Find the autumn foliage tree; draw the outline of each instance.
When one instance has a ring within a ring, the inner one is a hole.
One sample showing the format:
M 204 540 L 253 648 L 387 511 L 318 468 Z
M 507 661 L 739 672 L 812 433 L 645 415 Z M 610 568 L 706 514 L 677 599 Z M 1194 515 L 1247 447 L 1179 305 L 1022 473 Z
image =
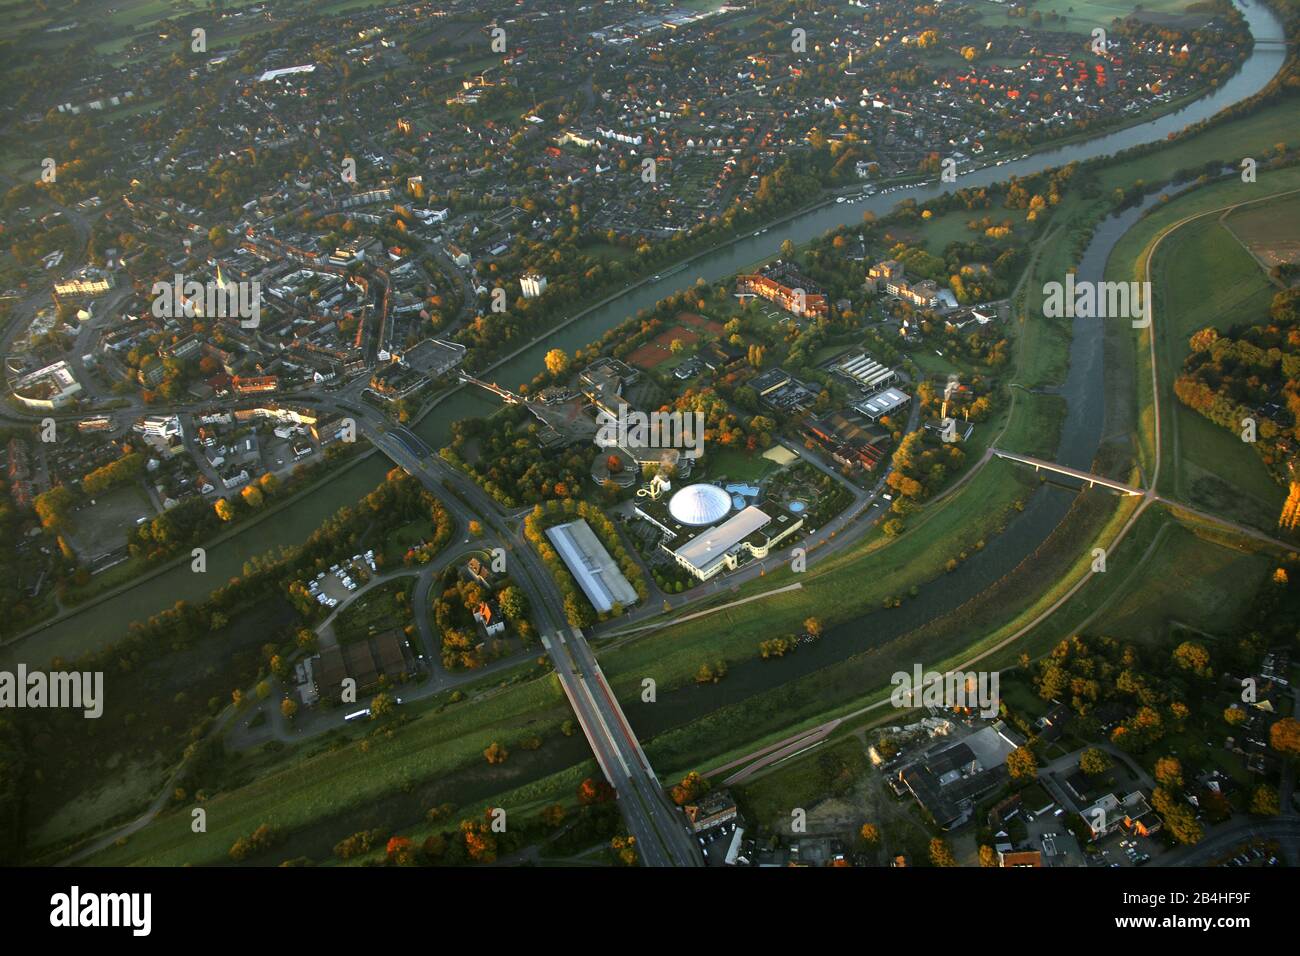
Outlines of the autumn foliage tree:
M 578 789 L 579 802 L 584 806 L 591 806 L 610 801 L 614 798 L 614 790 L 606 781 L 589 778 L 583 780 Z
M 957 863 L 950 847 L 946 841 L 941 838 L 937 837 L 931 840 L 929 844 L 929 857 L 932 864 L 937 867 L 955 867 Z
M 1038 768 L 1036 758 L 1032 751 L 1026 745 L 1017 748 L 1007 756 L 1006 765 L 1012 779 L 1018 781 L 1027 781 L 1036 777 Z
M 670 791 L 674 803 L 680 807 L 697 800 L 711 789 L 711 784 L 696 771 L 691 771 L 676 785 Z
M 1300 756 L 1300 722 L 1294 717 L 1287 717 L 1275 722 L 1270 729 L 1270 744 L 1273 749 L 1284 756 L 1294 758 Z

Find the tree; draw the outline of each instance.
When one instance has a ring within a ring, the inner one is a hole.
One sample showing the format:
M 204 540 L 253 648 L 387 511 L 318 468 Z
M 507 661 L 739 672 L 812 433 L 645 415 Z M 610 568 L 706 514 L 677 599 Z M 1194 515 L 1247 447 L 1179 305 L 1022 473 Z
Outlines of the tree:
M 822 624 L 817 617 L 810 617 L 805 620 L 804 625 L 805 633 L 810 637 L 815 639 L 820 638 L 823 632 Z
M 782 241 L 780 248 L 780 254 L 782 259 L 786 261 L 792 261 L 796 253 L 796 247 L 792 240 L 788 238 Z
M 1278 791 L 1274 788 L 1262 784 L 1253 789 L 1250 807 L 1250 813 L 1261 816 L 1277 816 L 1280 812 L 1280 801 Z
M 220 519 L 225 522 L 229 522 L 236 516 L 233 507 L 227 499 L 221 498 L 216 501 L 214 505 L 215 512 Z
M 1198 676 L 1205 677 L 1213 676 L 1209 666 L 1210 658 L 1208 650 L 1201 644 L 1191 641 L 1185 641 L 1177 647 L 1173 653 L 1173 659 L 1176 665 L 1182 669 L 1191 671 Z
M 1179 842 L 1188 845 L 1192 845 L 1200 841 L 1203 834 L 1202 828 L 1196 821 L 1191 809 L 1183 803 L 1166 807 L 1162 814 L 1166 828 Z
M 34 507 L 43 527 L 49 530 L 61 530 L 65 525 L 67 516 L 74 502 L 74 497 L 68 486 L 60 485 L 37 496 L 34 500 Z
M 979 846 L 979 862 L 981 867 L 995 867 L 999 866 L 996 852 L 992 846 L 984 844 Z
M 508 757 L 508 750 L 497 741 L 493 741 L 483 752 L 485 760 L 491 765 L 498 765 L 504 763 Z
M 281 711 L 283 716 L 287 719 L 293 719 L 296 715 L 298 711 L 298 703 L 291 697 L 287 697 L 281 700 Z
M 386 846 L 386 857 L 389 863 L 399 866 L 414 866 L 416 861 L 413 842 L 407 837 L 396 836 L 390 838 Z
M 566 619 L 571 626 L 581 628 L 590 627 L 595 620 L 591 608 L 576 593 L 570 592 L 565 597 L 563 603 Z
M 476 520 L 471 520 L 468 524 L 468 530 L 470 534 L 476 537 L 481 536 L 483 532 L 482 524 Z
M 1100 749 L 1093 747 L 1088 747 L 1080 754 L 1079 767 L 1084 774 L 1091 777 L 1099 776 L 1107 771 L 1111 765 L 1109 757 Z
M 556 348 L 548 351 L 545 356 L 544 361 L 546 368 L 551 375 L 557 378 L 561 377 L 567 373 L 569 366 L 569 358 L 563 349 Z
M 1270 744 L 1273 749 L 1286 756 L 1291 757 L 1300 756 L 1300 722 L 1294 717 L 1287 717 L 1275 722 L 1270 729 Z
M 957 863 L 951 849 L 944 839 L 937 837 L 931 840 L 929 844 L 929 855 L 932 865 L 939 867 L 955 867 Z
M 613 789 L 604 779 L 598 780 L 588 777 L 580 785 L 578 791 L 579 802 L 585 807 L 607 802 L 613 799 L 615 794 Z
M 671 788 L 670 794 L 675 804 L 680 807 L 697 800 L 711 789 L 711 785 L 708 780 L 695 771 L 691 771 L 683 778 L 679 784 Z
M 1034 753 L 1026 745 L 1017 748 L 1007 756 L 1006 765 L 1011 778 L 1016 781 L 1025 781 L 1034 779 L 1037 774 L 1037 765 Z
M 1155 764 L 1153 775 L 1160 786 L 1169 789 L 1176 789 L 1182 786 L 1183 780 L 1180 761 L 1175 757 L 1169 756 L 1158 758 Z
M 544 808 L 541 812 L 541 818 L 544 824 L 552 829 L 558 828 L 563 822 L 566 816 L 567 812 L 564 806 L 560 804 L 552 804 Z
M 869 823 L 864 823 L 860 830 L 861 839 L 870 846 L 877 846 L 880 841 L 880 833 L 878 828 L 875 824 Z
M 253 508 L 259 508 L 264 502 L 264 496 L 261 490 L 255 485 L 246 485 L 241 492 L 241 496 L 248 505 Z
M 370 704 L 369 711 L 371 719 L 379 719 L 392 713 L 394 709 L 394 702 L 391 696 L 385 692 L 381 692 L 372 699 Z
M 528 601 L 522 590 L 512 584 L 502 589 L 498 596 L 499 605 L 504 617 L 513 622 L 518 622 L 526 619 L 528 612 Z

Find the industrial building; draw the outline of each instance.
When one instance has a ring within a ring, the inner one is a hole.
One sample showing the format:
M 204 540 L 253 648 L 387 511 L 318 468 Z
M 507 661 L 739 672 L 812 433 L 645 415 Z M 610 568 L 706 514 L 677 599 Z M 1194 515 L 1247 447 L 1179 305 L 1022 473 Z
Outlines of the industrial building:
M 888 415 L 910 403 L 910 396 L 900 390 L 891 387 L 860 401 L 850 404 L 851 408 L 859 412 L 871 422 L 875 422 L 884 416 Z
M 627 607 L 637 602 L 638 594 L 621 572 L 613 559 L 584 519 L 577 520 L 548 528 L 546 534 L 592 605 L 601 613 L 607 613 L 617 604 Z
M 855 382 L 864 392 L 873 393 L 893 383 L 898 377 L 896 371 L 878 362 L 865 353 L 859 353 L 839 363 L 834 370 Z

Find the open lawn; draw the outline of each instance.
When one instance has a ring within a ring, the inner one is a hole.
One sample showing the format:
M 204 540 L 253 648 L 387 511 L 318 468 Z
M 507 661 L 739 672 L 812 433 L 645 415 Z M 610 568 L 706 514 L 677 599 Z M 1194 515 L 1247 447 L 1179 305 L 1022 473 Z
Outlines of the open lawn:
M 710 479 L 720 479 L 725 478 L 732 481 L 748 482 L 758 481 L 778 469 L 776 463 L 757 452 L 750 453 L 740 448 L 726 447 L 719 447 L 715 445 L 707 450 L 704 460 L 705 472 Z
M 790 759 L 775 770 L 734 789 L 733 793 L 747 821 L 768 828 L 788 827 L 794 807 L 809 810 L 821 801 L 831 797 L 846 795 L 869 772 L 862 742 L 852 737 L 830 744 L 824 744 L 805 755 Z
M 954 241 L 968 242 L 980 235 L 966 228 L 966 224 L 972 220 L 977 220 L 994 213 L 978 210 L 959 209 L 934 216 L 928 220 L 923 220 L 912 227 L 915 234 L 913 241 L 921 241 L 928 252 L 936 256 L 942 256 L 945 248 Z

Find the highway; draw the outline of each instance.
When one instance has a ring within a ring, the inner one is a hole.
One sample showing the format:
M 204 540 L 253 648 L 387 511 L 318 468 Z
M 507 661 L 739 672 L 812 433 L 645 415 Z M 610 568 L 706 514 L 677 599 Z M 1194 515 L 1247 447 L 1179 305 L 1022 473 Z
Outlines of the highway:
M 704 860 L 681 812 L 671 805 L 580 629 L 570 628 L 548 571 L 517 528 L 509 528 L 496 506 L 476 484 L 444 463 L 417 435 L 405 428 L 387 426 L 377 412 L 348 406 L 358 419 L 358 428 L 377 448 L 425 485 L 463 525 L 476 518 L 486 523 L 507 547 L 507 572 L 528 594 L 538 629 L 563 689 L 609 783 L 614 788 L 630 835 L 635 838 L 642 864 L 655 867 L 703 865 Z

